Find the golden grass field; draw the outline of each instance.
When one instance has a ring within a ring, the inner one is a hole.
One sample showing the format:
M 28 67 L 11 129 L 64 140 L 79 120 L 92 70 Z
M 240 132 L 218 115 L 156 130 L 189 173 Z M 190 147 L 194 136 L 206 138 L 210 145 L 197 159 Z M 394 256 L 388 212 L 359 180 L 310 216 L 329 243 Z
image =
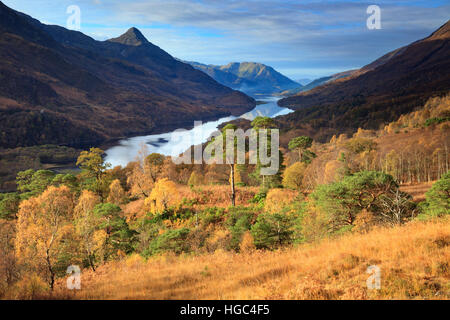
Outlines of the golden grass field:
M 432 186 L 436 181 L 431 181 L 433 182 L 423 182 L 425 183 L 407 185 L 407 184 L 400 186 L 400 190 L 409 194 L 413 197 L 413 201 L 418 202 L 424 201 L 425 199 L 425 194 Z
M 82 274 L 82 289 L 76 292 L 65 289 L 65 279 L 60 280 L 51 298 L 76 299 L 257 299 L 450 299 L 450 219 L 446 219 L 423 222 L 415 221 L 400 227 L 389 229 L 376 229 L 366 234 L 349 234 L 337 239 L 324 240 L 316 244 L 309 244 L 273 252 L 256 251 L 248 253 L 236 254 L 220 251 L 212 255 L 196 256 L 173 256 L 169 255 L 152 258 L 146 261 L 136 255 L 100 267 L 95 273 L 85 270 Z M 367 290 L 366 280 L 369 276 L 366 271 L 369 265 L 377 265 L 381 270 L 381 290 Z

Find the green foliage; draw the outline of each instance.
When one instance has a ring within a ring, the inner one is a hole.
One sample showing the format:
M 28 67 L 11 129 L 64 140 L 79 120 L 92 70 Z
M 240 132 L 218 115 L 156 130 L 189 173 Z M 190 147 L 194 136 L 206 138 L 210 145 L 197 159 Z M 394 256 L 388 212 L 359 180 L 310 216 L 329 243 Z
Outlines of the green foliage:
M 256 129 L 265 129 L 274 128 L 276 127 L 275 122 L 272 118 L 268 117 L 257 116 L 251 123 L 251 126 Z
M 261 175 L 261 169 L 265 167 L 261 164 L 259 160 L 259 156 L 258 155 L 257 163 L 253 172 L 249 174 L 249 177 L 253 179 L 257 183 L 264 189 L 278 188 L 282 186 L 282 171 L 285 169 L 283 164 L 284 160 L 283 152 L 279 151 L 279 169 L 277 173 L 273 175 Z
M 334 233 L 344 227 L 349 225 L 353 225 L 357 214 L 364 209 L 376 214 L 384 213 L 383 202 L 383 197 L 391 197 L 398 188 L 392 176 L 381 172 L 373 171 L 362 171 L 350 176 L 346 176 L 342 181 L 317 187 L 310 197 L 318 208 L 329 215 L 330 227 Z
M 142 256 L 147 257 L 164 252 L 169 251 L 179 254 L 189 251 L 189 245 L 185 242 L 190 232 L 190 230 L 186 228 L 180 228 L 182 229 L 168 230 L 163 234 L 158 236 L 150 242 L 149 247 L 143 251 Z
M 98 180 L 104 172 L 111 165 L 104 163 L 103 158 L 104 151 L 98 148 L 92 148 L 88 151 L 82 151 L 80 155 L 77 160 L 76 165 L 78 166 L 90 176 L 96 177 Z
M 282 213 L 268 214 L 270 213 L 264 213 L 259 215 L 255 224 L 251 228 L 251 233 L 253 237 L 256 248 L 261 249 L 274 249 L 284 245 L 293 243 L 296 237 L 296 228 L 298 216 L 293 214 L 290 215 Z
M 294 150 L 298 149 L 305 150 L 311 147 L 313 142 L 312 138 L 305 136 L 299 136 L 290 140 L 288 146 L 290 150 Z
M 223 208 L 211 207 L 204 210 L 200 213 L 199 214 L 199 219 L 204 227 L 210 224 L 216 224 L 222 221 L 224 216 L 224 212 L 225 210 Z
M 424 126 L 426 127 L 438 124 L 449 121 L 450 119 L 450 117 L 436 117 L 434 118 L 430 118 L 425 121 Z
M 254 219 L 254 214 L 252 208 L 240 207 L 236 207 L 234 208 L 230 208 L 229 212 L 229 216 L 227 221 L 228 227 L 231 233 L 230 248 L 237 251 L 239 250 L 239 246 L 241 242 L 243 234 L 250 229 L 252 222 Z
M 79 191 L 79 186 L 77 178 L 74 175 L 70 174 L 56 174 L 52 181 L 52 185 L 57 186 L 65 185 L 69 187 L 72 191 Z
M 264 205 L 265 200 L 267 196 L 268 190 L 269 189 L 263 188 L 255 195 L 253 199 L 250 200 L 251 203 L 254 203 L 260 205 Z
M 98 148 L 92 148 L 88 151 L 82 151 L 80 155 L 77 160 L 76 165 L 80 167 L 82 171 L 81 176 L 81 181 L 82 189 L 90 190 L 95 192 L 103 198 L 108 194 L 110 181 L 104 178 L 105 170 L 111 166 L 109 163 L 104 163 L 103 158 L 104 151 Z
M 152 153 L 146 157 L 146 162 L 151 165 L 154 166 L 160 166 L 164 163 L 165 157 L 164 155 L 157 153 Z
M 439 217 L 450 214 L 450 172 L 447 172 L 426 192 L 426 201 L 422 206 L 425 216 Z
M 8 193 L 4 194 L 0 194 L 0 219 L 8 219 L 8 220 L 16 218 L 16 215 L 19 209 L 20 197 L 17 193 Z
M 24 200 L 34 196 L 40 194 L 47 189 L 48 186 L 52 185 L 53 180 L 56 174 L 54 172 L 47 170 L 41 170 L 35 171 L 31 169 L 25 171 L 19 172 L 16 179 L 17 189 L 22 193 L 21 196 Z
M 312 163 L 310 162 L 317 156 L 312 151 L 308 150 L 312 145 L 313 139 L 309 137 L 305 136 L 299 136 L 301 137 L 292 138 L 294 139 L 290 140 L 288 146 L 290 150 L 297 150 L 299 155 L 299 161 L 308 164 Z
M 124 218 L 120 216 L 121 208 L 111 203 L 102 203 L 95 206 L 94 211 L 95 216 L 99 219 L 99 222 L 97 228 L 105 231 L 107 236 L 106 243 L 105 260 L 111 256 L 115 255 L 119 249 L 120 250 L 127 254 L 132 252 L 136 236 L 136 232 L 130 229 Z

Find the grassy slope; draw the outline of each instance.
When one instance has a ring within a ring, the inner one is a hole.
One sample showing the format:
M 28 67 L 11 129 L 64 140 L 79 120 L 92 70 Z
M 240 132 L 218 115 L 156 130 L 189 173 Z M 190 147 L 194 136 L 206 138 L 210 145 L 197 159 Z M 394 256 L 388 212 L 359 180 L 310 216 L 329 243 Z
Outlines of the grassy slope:
M 82 291 L 75 293 L 63 289 L 65 281 L 60 279 L 58 288 L 55 292 L 57 298 L 94 299 L 450 299 L 450 220 L 446 220 L 423 222 L 412 222 L 399 228 L 374 230 L 367 234 L 350 234 L 338 239 L 325 240 L 316 245 L 306 245 L 281 251 L 234 254 L 223 252 L 217 252 L 213 255 L 190 257 L 165 256 L 151 259 L 147 262 L 136 256 L 106 265 L 98 269 L 96 273 L 85 271 L 82 276 Z M 368 290 L 366 286 L 366 267 L 375 264 L 381 268 L 381 290 Z

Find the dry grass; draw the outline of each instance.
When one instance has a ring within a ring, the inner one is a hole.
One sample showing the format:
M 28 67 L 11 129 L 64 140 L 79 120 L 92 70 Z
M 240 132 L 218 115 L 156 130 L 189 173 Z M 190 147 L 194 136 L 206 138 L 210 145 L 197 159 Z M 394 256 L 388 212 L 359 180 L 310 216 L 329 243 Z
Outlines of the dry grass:
M 217 207 L 228 208 L 231 203 L 231 193 L 230 186 L 226 185 L 206 185 L 202 186 L 197 186 L 192 189 L 192 188 L 185 186 L 179 186 L 178 190 L 183 198 L 190 200 L 194 200 L 196 204 L 194 207 L 201 210 L 211 207 Z M 259 191 L 259 187 L 244 187 L 236 186 L 236 205 L 241 206 L 247 206 L 251 205 L 250 202 Z
M 425 194 L 432 186 L 436 181 L 431 181 L 433 182 L 427 182 L 418 184 L 404 185 L 400 186 L 400 190 L 409 194 L 413 197 L 413 201 L 418 202 L 424 201 L 425 199 Z
M 254 252 L 243 254 L 235 254 L 217 251 L 214 255 L 176 257 L 171 255 L 151 259 L 145 263 L 138 255 L 103 266 L 95 274 L 85 270 L 82 276 L 82 290 L 75 293 L 62 289 L 65 281 L 60 280 L 54 298 L 93 299 L 450 299 L 450 220 L 446 220 L 423 222 L 412 222 L 404 226 L 392 229 L 376 229 L 367 234 L 351 234 L 338 239 L 330 239 L 314 245 L 307 245 L 275 252 Z M 371 265 L 378 265 L 381 269 L 381 290 L 368 290 L 366 286 L 366 268 Z

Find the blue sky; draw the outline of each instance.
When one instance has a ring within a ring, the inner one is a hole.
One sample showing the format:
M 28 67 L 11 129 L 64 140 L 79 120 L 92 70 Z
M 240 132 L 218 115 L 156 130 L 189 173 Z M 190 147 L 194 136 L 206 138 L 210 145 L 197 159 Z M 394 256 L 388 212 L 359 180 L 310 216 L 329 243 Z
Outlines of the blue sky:
M 306 0 L 231 0 L 137 0 L 133 1 L 119 0 L 1 0 L 8 6 L 32 16 L 45 23 L 66 26 L 68 5 L 78 5 L 81 10 L 81 31 L 100 41 L 118 36 L 132 26 L 138 27 L 148 39 L 177 58 L 211 64 L 225 64 L 232 61 L 253 61 L 268 64 L 295 80 L 305 78 L 311 79 L 363 66 L 387 52 L 427 36 L 450 18 L 450 0 L 436 0 L 421 1 L 387 0 L 374 1 Z M 381 30 L 367 30 L 367 6 L 374 4 L 381 8 Z

